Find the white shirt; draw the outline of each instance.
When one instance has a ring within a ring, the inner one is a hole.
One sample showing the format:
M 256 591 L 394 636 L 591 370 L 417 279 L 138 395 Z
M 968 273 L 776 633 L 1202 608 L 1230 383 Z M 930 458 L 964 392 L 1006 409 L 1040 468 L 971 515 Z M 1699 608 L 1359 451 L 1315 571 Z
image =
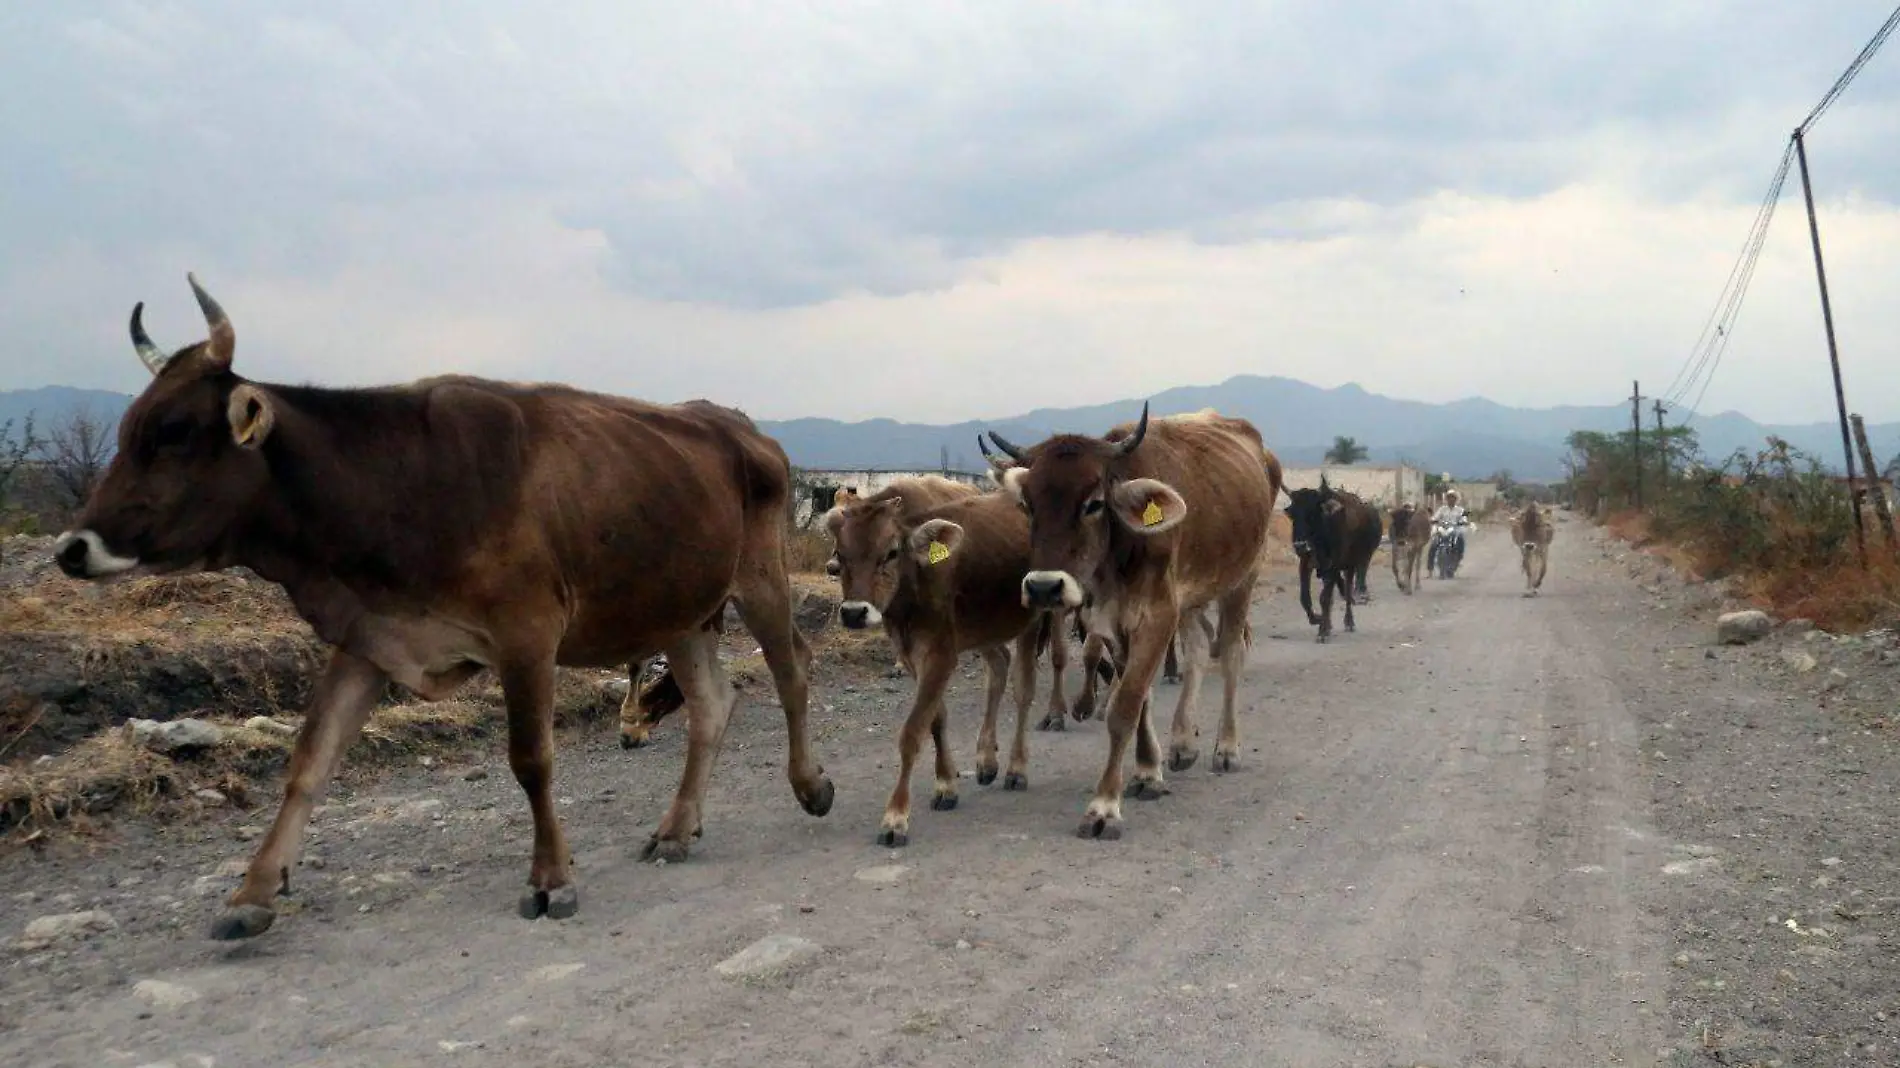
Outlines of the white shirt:
M 1466 510 L 1460 505 L 1446 504 L 1440 507 L 1434 515 L 1433 520 L 1434 524 L 1448 522 L 1454 525 L 1466 522 Z

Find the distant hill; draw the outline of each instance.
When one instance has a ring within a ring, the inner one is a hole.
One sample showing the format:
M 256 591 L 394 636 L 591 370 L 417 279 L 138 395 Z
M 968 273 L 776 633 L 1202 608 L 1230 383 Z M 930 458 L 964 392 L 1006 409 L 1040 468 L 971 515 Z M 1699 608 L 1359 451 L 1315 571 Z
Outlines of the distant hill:
M 1565 437 L 1573 430 L 1619 431 L 1628 425 L 1628 409 L 1620 405 L 1514 408 L 1476 397 L 1440 405 L 1386 397 L 1351 384 L 1329 390 L 1286 378 L 1242 375 L 1216 385 L 1177 387 L 1149 397 L 1156 416 L 1211 408 L 1255 422 L 1283 462 L 1294 465 L 1317 464 L 1335 435 L 1351 436 L 1370 449 L 1373 463 L 1406 459 L 1434 471 L 1475 478 L 1506 468 L 1520 479 L 1545 480 L 1561 478 Z M 848 423 L 819 417 L 760 423 L 782 443 L 796 465 L 813 468 L 935 468 L 946 450 L 954 468 L 977 469 L 982 463 L 975 439 L 981 430 L 994 429 L 1024 445 L 1057 431 L 1100 432 L 1139 413 L 1141 397 L 1108 404 L 1033 411 L 1014 416 L 944 425 L 906 423 L 885 419 Z M 1838 469 L 1839 433 L 1835 424 L 1763 425 L 1734 412 L 1694 420 L 1704 453 L 1718 460 L 1738 449 L 1756 450 L 1773 433 Z M 0 424 L 36 410 L 42 426 L 85 404 L 102 417 L 117 418 L 131 398 L 112 392 L 57 387 L 0 393 Z M 1900 422 L 1868 426 L 1871 443 L 1881 464 L 1900 452 Z

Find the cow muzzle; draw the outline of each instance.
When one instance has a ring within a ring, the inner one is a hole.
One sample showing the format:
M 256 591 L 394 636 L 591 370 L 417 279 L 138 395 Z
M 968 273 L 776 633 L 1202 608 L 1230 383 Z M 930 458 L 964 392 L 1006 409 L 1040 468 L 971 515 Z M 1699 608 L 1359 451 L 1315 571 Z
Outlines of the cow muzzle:
M 1022 602 L 1025 607 L 1036 609 L 1073 609 L 1081 607 L 1084 602 L 1084 595 L 1080 586 L 1071 575 L 1063 571 L 1034 571 L 1027 574 L 1022 581 Z
M 90 530 L 63 533 L 53 546 L 54 561 L 67 576 L 84 579 L 101 579 L 124 574 L 138 567 L 140 562 L 135 558 L 123 557 L 112 553 L 98 534 Z
M 847 601 L 840 604 L 839 612 L 840 622 L 846 629 L 861 630 L 882 623 L 882 616 L 875 606 L 863 601 Z

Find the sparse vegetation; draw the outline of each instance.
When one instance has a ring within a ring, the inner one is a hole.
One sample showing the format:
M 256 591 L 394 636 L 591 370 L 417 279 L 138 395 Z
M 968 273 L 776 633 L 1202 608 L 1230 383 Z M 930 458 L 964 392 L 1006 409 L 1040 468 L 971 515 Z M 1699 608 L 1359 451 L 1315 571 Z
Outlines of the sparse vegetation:
M 4 520 L 13 508 L 13 495 L 20 475 L 39 446 L 33 420 L 30 415 L 17 430 L 12 420 L 0 424 L 0 520 Z
M 65 421 L 55 426 L 35 446 L 35 451 L 61 507 L 74 513 L 82 506 L 106 468 L 114 451 L 113 426 L 100 419 L 90 409 L 82 408 L 71 412 Z
M 1829 629 L 1853 629 L 1900 618 L 1900 563 L 1881 543 L 1867 515 L 1868 568 L 1863 570 L 1857 557 L 1852 502 L 1847 487 L 1812 458 L 1773 436 L 1755 453 L 1738 452 L 1717 466 L 1706 463 L 1696 450 L 1693 430 L 1673 428 L 1662 437 L 1646 432 L 1642 479 L 1643 509 L 1633 509 L 1638 471 L 1629 434 L 1573 433 L 1567 491 L 1582 511 L 1596 514 L 1628 541 L 1658 540 L 1677 563 L 1703 579 L 1734 577 L 1744 592 L 1783 618 L 1806 617 Z

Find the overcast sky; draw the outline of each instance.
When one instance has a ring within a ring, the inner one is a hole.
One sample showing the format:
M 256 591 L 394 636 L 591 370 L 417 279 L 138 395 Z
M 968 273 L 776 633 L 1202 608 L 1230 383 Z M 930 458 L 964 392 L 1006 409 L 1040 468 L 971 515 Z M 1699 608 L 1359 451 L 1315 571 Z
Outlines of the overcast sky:
M 258 379 L 365 385 L 453 371 L 575 383 L 664 401 L 704 395 L 769 419 L 801 415 L 941 421 L 1124 398 L 1250 372 L 1433 401 L 1479 394 L 1514 404 L 1605 403 L 1676 374 L 1720 291 L 1788 134 L 1887 15 L 1886 0 L 1721 3 L 1660 0 L 1011 3 L 341 2 L 198 2 L 7 4 L 0 8 L 0 338 L 0 389 L 58 383 L 138 391 L 147 380 L 123 333 L 134 300 L 165 347 L 203 336 L 183 275 L 195 269 L 234 318 L 240 372 Z M 1851 403 L 1877 421 L 1900 413 L 1900 53 L 1877 58 L 1809 138 Z M 1798 186 L 1791 180 L 1738 332 L 1703 407 L 1781 421 L 1831 418 L 1832 396 Z

